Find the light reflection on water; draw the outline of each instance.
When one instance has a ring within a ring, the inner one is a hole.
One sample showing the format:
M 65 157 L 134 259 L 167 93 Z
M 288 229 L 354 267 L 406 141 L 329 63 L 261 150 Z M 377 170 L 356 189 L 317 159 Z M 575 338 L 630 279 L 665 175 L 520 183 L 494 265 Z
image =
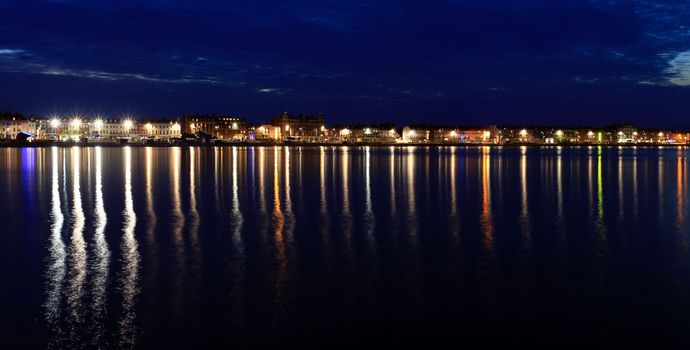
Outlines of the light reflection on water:
M 607 326 L 609 335 L 653 320 L 669 329 L 690 319 L 682 310 L 690 307 L 690 264 L 688 260 L 687 149 L 610 148 L 602 147 L 565 148 L 479 148 L 457 147 L 381 147 L 81 148 L 37 150 L 36 156 L 21 157 L 20 150 L 6 150 L 0 163 L 9 174 L 4 181 L 4 212 L 24 213 L 10 204 L 20 196 L 46 194 L 46 203 L 31 209 L 50 219 L 42 229 L 44 244 L 35 247 L 19 240 L 0 248 L 2 254 L 19 247 L 35 253 L 24 256 L 1 254 L 4 263 L 11 266 L 39 255 L 45 262 L 40 304 L 48 333 L 42 341 L 50 347 L 123 347 L 165 345 L 176 346 L 219 339 L 224 343 L 274 345 L 282 339 L 297 339 L 311 332 L 320 338 L 335 333 L 344 323 L 358 331 L 358 321 L 380 330 L 392 327 L 424 333 L 429 327 L 461 329 L 470 324 L 480 333 L 496 324 L 529 333 L 528 324 L 538 324 L 552 332 L 566 332 L 567 327 L 550 326 L 534 315 L 562 316 L 566 326 L 594 313 L 601 317 L 585 329 L 596 333 L 593 326 Z M 29 168 L 36 176 L 22 183 L 36 190 L 8 191 Z M 643 297 L 655 308 L 638 305 L 634 299 Z M 32 168 L 21 162 L 45 162 Z
M 81 159 L 81 149 L 77 147 L 73 147 L 71 151 L 72 181 L 72 203 L 71 220 L 72 230 L 70 238 L 71 243 L 68 252 L 68 263 L 69 269 L 66 290 L 66 308 L 68 328 L 68 346 L 75 347 L 79 344 L 83 344 L 85 335 L 80 331 L 84 324 L 84 308 L 85 304 L 84 297 L 87 264 L 86 245 L 84 238 L 85 216 L 82 205 L 80 178 L 80 174 L 82 170 L 80 165 Z
M 62 333 L 60 323 L 61 311 L 62 289 L 64 280 L 66 273 L 66 252 L 65 245 L 62 239 L 62 229 L 64 221 L 64 215 L 61 208 L 61 202 L 59 188 L 59 151 L 55 146 L 51 150 L 52 159 L 51 176 L 52 180 L 51 185 L 51 225 L 48 251 L 49 249 L 49 255 L 46 275 L 47 279 L 47 298 L 45 304 L 45 318 L 53 333 L 56 337 Z M 51 344 L 55 341 L 51 338 Z
M 95 149 L 95 194 L 94 217 L 94 224 L 95 230 L 93 239 L 94 243 L 94 259 L 91 267 L 92 279 L 92 285 L 91 306 L 93 314 L 91 321 L 93 329 L 91 344 L 97 346 L 106 343 L 104 339 L 105 335 L 105 326 L 107 310 L 107 287 L 109 276 L 110 251 L 105 236 L 105 230 L 107 222 L 107 213 L 104 206 L 102 175 L 103 164 L 102 155 L 102 149 L 99 147 Z
M 140 258 L 137 241 L 134 235 L 137 219 L 136 213 L 134 209 L 134 201 L 132 191 L 132 150 L 129 146 L 124 148 L 125 164 L 125 184 L 124 191 L 125 195 L 123 217 L 123 225 L 121 249 L 121 257 L 122 265 L 120 273 L 118 277 L 118 286 L 122 294 L 122 308 L 118 326 L 119 330 L 119 337 L 118 348 L 132 348 L 136 345 L 137 333 L 135 299 L 139 293 L 139 266 Z

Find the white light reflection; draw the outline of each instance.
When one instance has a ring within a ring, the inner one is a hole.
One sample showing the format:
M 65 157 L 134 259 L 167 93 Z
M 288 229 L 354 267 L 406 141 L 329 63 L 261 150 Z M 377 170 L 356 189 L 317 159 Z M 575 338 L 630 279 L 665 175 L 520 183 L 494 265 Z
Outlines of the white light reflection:
M 66 306 L 68 311 L 69 337 L 72 346 L 79 344 L 83 342 L 83 336 L 81 328 L 84 323 L 84 312 L 83 308 L 84 296 L 84 286 L 86 278 L 87 259 L 86 250 L 86 243 L 84 239 L 83 233 L 85 225 L 85 216 L 82 205 L 80 182 L 80 173 L 81 169 L 80 164 L 81 151 L 79 147 L 72 147 L 72 154 L 72 227 L 71 242 L 69 252 L 69 278 L 67 287 Z
M 390 192 L 391 196 L 390 201 L 390 209 L 391 215 L 394 215 L 397 210 L 396 201 L 397 201 L 396 196 L 396 192 L 395 169 L 396 171 L 395 162 L 396 159 L 395 154 L 395 147 L 391 145 L 390 150 L 390 182 L 389 180 L 390 186 Z
M 101 147 L 95 147 L 95 195 L 94 216 L 95 222 L 94 243 L 95 257 L 93 267 L 93 282 L 92 301 L 91 308 L 93 312 L 93 316 L 92 325 L 94 329 L 92 343 L 94 345 L 102 344 L 102 339 L 105 334 L 104 318 L 106 313 L 106 300 L 107 296 L 106 291 L 109 273 L 110 251 L 104 234 L 107 221 L 107 215 L 104 206 L 102 187 L 102 151 Z
M 138 250 L 138 245 L 134 233 L 137 219 L 134 209 L 132 190 L 132 151 L 130 147 L 124 147 L 125 161 L 125 207 L 123 213 L 124 220 L 123 225 L 122 250 L 121 254 L 122 264 L 122 268 L 120 272 L 119 287 L 122 294 L 122 313 L 118 324 L 119 328 L 119 346 L 130 348 L 134 347 L 137 336 L 137 329 L 135 323 L 135 299 L 139 292 L 138 282 L 139 278 L 139 264 L 140 258 Z
M 52 160 L 51 205 L 51 230 L 48 249 L 49 253 L 47 272 L 46 274 L 48 289 L 46 301 L 44 305 L 45 309 L 45 318 L 52 331 L 57 334 L 61 333 L 58 324 L 58 320 L 61 314 L 61 299 L 63 282 L 66 274 L 66 265 L 65 267 L 66 253 L 65 246 L 61 234 L 64 221 L 64 216 L 61 209 L 61 204 L 59 188 L 59 167 L 58 148 L 53 146 L 51 150 Z
M 365 223 L 366 235 L 369 247 L 373 254 L 376 248 L 376 243 L 374 237 L 374 232 L 376 224 L 376 220 L 372 202 L 371 187 L 371 163 L 370 146 L 365 146 L 365 210 L 364 219 Z

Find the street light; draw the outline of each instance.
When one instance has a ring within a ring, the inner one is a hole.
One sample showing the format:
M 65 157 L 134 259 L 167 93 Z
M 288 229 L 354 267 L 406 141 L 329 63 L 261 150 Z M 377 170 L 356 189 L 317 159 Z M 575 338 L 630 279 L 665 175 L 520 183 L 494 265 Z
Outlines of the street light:
M 95 126 L 96 130 L 100 130 L 102 129 L 104 124 L 103 120 L 99 119 L 96 119 L 94 122 L 94 128 Z
M 128 130 L 132 128 L 133 126 L 133 121 L 131 120 L 125 120 L 123 123 L 124 128 Z
M 60 120 L 56 118 L 55 118 L 50 121 L 51 128 L 58 128 L 60 125 Z
M 75 128 L 79 128 L 81 126 L 82 122 L 79 118 L 75 118 L 69 123 Z

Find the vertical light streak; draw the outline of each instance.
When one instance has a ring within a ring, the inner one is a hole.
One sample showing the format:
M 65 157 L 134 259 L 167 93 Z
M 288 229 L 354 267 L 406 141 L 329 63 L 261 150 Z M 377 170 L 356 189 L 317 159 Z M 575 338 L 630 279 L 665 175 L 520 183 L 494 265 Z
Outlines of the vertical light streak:
M 220 213 L 220 176 L 219 171 L 220 167 L 219 160 L 219 150 L 218 146 L 213 148 L 214 156 L 214 181 L 215 197 L 215 201 L 216 211 Z
M 560 146 L 558 146 L 557 161 L 557 211 L 559 226 L 560 224 L 562 228 L 565 223 L 564 215 L 563 190 L 563 185 L 562 162 L 562 151 Z
M 93 312 L 93 318 L 92 323 L 94 330 L 93 334 L 92 345 L 102 345 L 102 339 L 105 335 L 105 331 L 106 297 L 107 299 L 106 289 L 109 275 L 110 251 L 104 234 L 107 221 L 107 215 L 104 206 L 102 187 L 102 147 L 95 147 L 95 198 L 94 215 L 95 223 L 94 242 L 95 258 L 93 266 L 93 286 L 91 308 Z
M 52 173 L 51 190 L 51 229 L 48 248 L 49 254 L 46 276 L 47 282 L 47 297 L 44 305 L 45 311 L 45 318 L 52 331 L 58 336 L 61 332 L 58 322 L 61 315 L 61 304 L 62 288 L 66 273 L 66 248 L 61 236 L 64 220 L 64 216 L 61 208 L 61 204 L 59 186 L 59 168 L 58 147 L 52 147 L 51 152 Z
M 660 148 L 658 155 L 658 205 L 657 205 L 659 212 L 659 218 L 663 217 L 664 213 L 664 183 L 665 185 L 664 176 L 664 163 L 663 165 L 664 160 L 662 151 Z
M 622 148 L 619 147 L 618 158 L 618 199 L 618 204 L 619 206 L 618 211 L 619 211 L 618 215 L 618 219 L 623 222 L 624 218 L 624 188 L 623 165 L 623 153 Z
M 241 235 L 243 220 L 243 216 L 240 207 L 238 177 L 238 150 L 236 146 L 232 148 L 233 163 L 232 172 L 232 188 L 233 192 L 232 201 L 233 205 L 232 206 L 233 232 L 232 239 L 235 246 L 236 252 L 239 256 L 244 254 L 243 241 Z
M 183 296 L 183 285 L 186 280 L 186 263 L 185 240 L 183 235 L 185 224 L 185 216 L 182 209 L 181 194 L 181 147 L 173 147 L 172 152 L 172 207 L 173 221 L 172 225 L 173 251 L 173 265 L 171 274 L 173 307 L 173 314 L 176 320 L 172 321 L 180 325 L 181 319 L 181 314 L 183 310 L 185 300 Z
M 456 155 L 455 153 L 456 149 L 455 145 L 450 148 L 450 192 L 451 197 L 450 208 L 450 213 L 453 217 L 457 217 L 457 202 L 458 200 L 457 195 L 456 172 Z
M 396 170 L 396 166 L 395 162 L 396 158 L 395 151 L 395 147 L 391 145 L 390 150 L 390 196 L 391 194 L 390 203 L 390 208 L 391 216 L 395 215 L 397 209 L 396 202 L 397 204 L 396 191 L 396 179 L 395 174 Z
M 326 187 L 326 151 L 324 146 L 320 146 L 320 212 L 321 234 L 324 247 L 324 253 L 327 257 L 330 252 L 329 238 L 328 235 L 330 231 L 330 220 L 328 210 Z
M 341 177 L 342 183 L 341 187 L 343 192 L 342 197 L 342 224 L 345 242 L 346 255 L 349 259 L 352 257 L 352 234 L 353 218 L 351 213 L 350 198 L 350 167 L 349 169 L 350 162 L 349 157 L 350 149 L 346 145 L 342 150 L 341 161 Z
M 242 237 L 243 217 L 240 206 L 239 193 L 238 167 L 239 163 L 238 151 L 238 147 L 234 146 L 232 148 L 232 205 L 231 220 L 232 234 L 231 238 L 234 250 L 231 260 L 231 265 L 233 272 L 233 281 L 231 286 L 234 304 L 236 305 L 236 310 L 241 310 L 242 306 L 242 286 L 244 285 L 245 275 L 244 264 L 245 266 L 245 253 L 244 242 Z M 232 320 L 235 324 L 235 329 L 242 329 L 242 316 Z M 242 311 L 236 311 L 235 314 L 240 315 Z
M 679 150 L 679 154 L 677 156 L 677 189 L 676 193 L 677 207 L 677 220 L 676 225 L 678 230 L 682 230 L 685 222 L 685 209 L 684 199 L 685 197 L 684 188 L 685 178 L 683 157 Z
M 521 145 L 520 172 L 521 198 L 521 215 L 520 217 L 522 229 L 525 236 L 526 241 L 530 240 L 531 231 L 530 224 L 529 201 L 528 189 L 527 182 L 527 162 L 526 147 Z
M 119 285 L 122 295 L 122 313 L 118 323 L 119 329 L 119 346 L 122 348 L 126 347 L 131 348 L 135 346 L 137 335 L 137 330 L 135 322 L 135 299 L 139 292 L 139 266 L 140 258 L 138 248 L 138 244 L 134 235 L 137 218 L 134 209 L 132 189 L 132 150 L 129 146 L 124 148 L 125 160 L 125 197 L 123 215 L 124 220 L 123 225 L 123 233 L 121 245 L 121 250 L 122 267 L 120 272 Z
M 320 210 L 322 217 L 328 215 L 328 212 L 326 198 L 326 187 L 325 183 L 326 175 L 326 166 L 325 161 L 326 155 L 324 146 L 321 146 L 320 149 Z
M 287 261 L 285 249 L 285 242 L 283 236 L 283 232 L 285 219 L 281 209 L 280 190 L 280 183 L 279 178 L 280 174 L 279 159 L 280 154 L 277 147 L 274 147 L 274 153 L 273 190 L 274 203 L 273 212 L 273 219 L 275 227 L 274 236 L 277 267 L 275 285 L 275 304 L 278 311 L 275 316 L 276 320 L 282 315 L 285 299 L 285 285 L 287 270 Z
M 605 254 L 604 249 L 606 248 L 605 244 L 607 240 L 607 231 L 606 226 L 604 220 L 604 207 L 603 184 L 602 154 L 602 149 L 600 145 L 597 148 L 597 216 L 595 224 L 595 228 L 599 236 L 600 242 L 599 254 L 601 255 Z
M 153 149 L 147 146 L 146 151 L 146 207 L 148 220 L 146 229 L 147 231 L 148 251 L 151 255 L 149 265 L 150 263 L 149 270 L 151 271 L 152 281 L 157 270 L 156 247 L 155 243 L 156 239 L 155 235 L 156 231 L 157 217 L 154 204 L 153 183 Z
M 83 342 L 83 336 L 81 328 L 84 323 L 84 312 L 83 308 L 84 288 L 87 264 L 86 245 L 83 234 L 85 223 L 85 216 L 82 205 L 80 182 L 80 173 L 81 169 L 80 165 L 81 151 L 79 147 L 72 147 L 72 227 L 71 242 L 69 252 L 69 277 L 67 289 L 66 305 L 68 312 L 68 321 L 70 326 L 69 335 L 70 342 L 74 346 Z
M 482 159 L 482 176 L 481 180 L 482 192 L 482 200 L 481 217 L 480 217 L 484 243 L 485 247 L 491 252 L 493 252 L 494 242 L 494 231 L 492 214 L 491 193 L 490 175 L 491 170 L 490 165 L 490 153 L 486 151 L 483 146 Z M 522 160 L 521 162 L 521 170 L 522 168 Z
M 265 159 L 265 148 L 262 146 L 258 148 L 259 155 L 258 159 L 259 167 L 259 184 L 258 188 L 259 192 L 259 206 L 261 214 L 265 214 L 267 210 L 265 194 L 265 166 L 266 168 Z
M 373 233 L 374 215 L 371 194 L 371 176 L 370 172 L 371 164 L 370 147 L 365 145 L 365 214 L 367 218 L 368 224 L 367 231 L 371 234 Z

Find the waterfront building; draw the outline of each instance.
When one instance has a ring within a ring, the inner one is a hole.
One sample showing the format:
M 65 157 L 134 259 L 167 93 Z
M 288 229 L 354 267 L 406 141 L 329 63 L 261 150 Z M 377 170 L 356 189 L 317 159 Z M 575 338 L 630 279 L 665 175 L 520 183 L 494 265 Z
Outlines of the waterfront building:
M 268 124 L 263 124 L 253 129 L 254 141 L 273 142 L 277 142 L 282 140 L 282 136 L 281 127 Z
M 16 113 L 2 113 L 0 116 L 0 138 L 5 139 L 16 139 L 18 134 L 22 132 L 29 132 L 29 123 L 28 119 L 20 114 Z
M 578 143 L 579 138 L 579 132 L 577 129 L 557 128 L 553 133 L 554 142 L 560 144 Z
M 177 138 L 181 137 L 181 125 L 176 120 L 146 119 L 139 123 L 138 133 L 139 137 L 143 139 L 168 141 L 172 138 Z
M 430 130 L 419 130 L 413 127 L 409 126 L 405 126 L 402 130 L 401 141 L 403 143 L 426 143 L 430 142 L 430 137 L 431 133 Z
M 490 129 L 486 128 L 459 126 L 422 125 L 421 125 L 411 125 L 403 128 L 401 142 L 406 143 L 432 143 L 436 144 L 447 143 L 493 143 L 492 133 Z
M 138 123 L 132 119 L 96 119 L 88 122 L 89 130 L 88 134 L 90 140 L 113 141 L 122 142 L 123 140 L 132 141 L 137 140 L 139 137 Z
M 322 138 L 326 131 L 324 124 L 325 117 L 321 114 L 317 116 L 297 115 L 291 115 L 285 112 L 280 116 L 273 118 L 271 124 L 280 128 L 283 140 L 289 141 L 312 142 L 321 142 Z
M 333 135 L 335 137 L 323 139 L 325 142 L 348 143 L 381 144 L 393 144 L 401 137 L 396 130 L 394 124 L 390 123 L 386 123 L 384 124 L 366 124 L 344 125 L 336 126 L 328 133 Z
M 622 125 L 617 128 L 616 134 L 618 143 L 635 143 L 638 136 L 638 131 L 634 126 L 630 125 Z
M 32 134 L 36 135 L 35 139 L 42 140 L 48 140 L 53 139 L 53 140 L 57 139 L 56 134 L 56 130 L 53 130 L 50 124 L 50 120 L 46 118 L 41 118 L 33 117 L 28 120 L 28 132 Z
M 519 143 L 529 143 L 534 141 L 533 134 L 531 131 L 523 127 L 505 126 L 500 128 L 500 138 L 499 142 L 504 144 Z
M 249 132 L 245 118 L 227 116 L 205 115 L 187 115 L 182 118 L 181 127 L 181 132 L 191 134 L 204 133 L 212 136 L 219 140 L 228 141 L 243 141 L 248 139 Z

